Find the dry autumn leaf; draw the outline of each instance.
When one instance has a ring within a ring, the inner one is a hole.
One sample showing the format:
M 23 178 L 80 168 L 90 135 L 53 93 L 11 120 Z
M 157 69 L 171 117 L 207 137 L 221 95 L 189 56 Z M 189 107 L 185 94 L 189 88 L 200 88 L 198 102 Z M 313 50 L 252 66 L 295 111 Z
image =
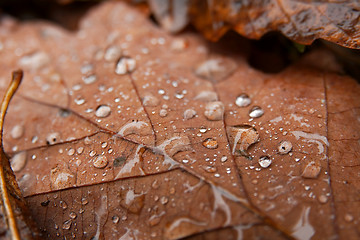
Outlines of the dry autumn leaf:
M 173 32 L 177 32 L 181 30 L 190 22 L 198 29 L 209 39 L 216 41 L 228 31 L 232 29 L 244 36 L 254 39 L 258 39 L 269 31 L 279 31 L 292 40 L 304 44 L 310 44 L 316 39 L 324 39 L 346 47 L 358 49 L 360 48 L 359 40 L 360 24 L 359 18 L 360 14 L 360 6 L 358 1 L 304 1 L 282 0 L 231 1 L 227 0 L 215 1 L 208 1 L 196 0 L 198 1 L 149 0 L 150 5 L 156 18 L 166 30 Z
M 195 239 L 227 237 L 234 238 L 308 239 L 359 238 L 359 127 L 359 122 L 360 86 L 352 79 L 330 70 L 329 65 L 337 67 L 329 53 L 316 52 L 277 74 L 266 74 L 249 67 L 242 52 L 228 46 L 210 45 L 196 34 L 186 33 L 174 37 L 157 28 L 147 19 L 124 3 L 106 2 L 95 8 L 83 19 L 77 32 L 71 33 L 48 23 L 20 23 L 3 16 L 0 26 L 1 58 L 0 70 L 2 78 L 0 87 L 4 89 L 8 70 L 17 67 L 24 68 L 24 81 L 10 106 L 5 123 L 4 148 L 9 155 L 21 189 L 32 211 L 32 215 L 47 238 L 104 239 L 176 239 L 187 237 Z

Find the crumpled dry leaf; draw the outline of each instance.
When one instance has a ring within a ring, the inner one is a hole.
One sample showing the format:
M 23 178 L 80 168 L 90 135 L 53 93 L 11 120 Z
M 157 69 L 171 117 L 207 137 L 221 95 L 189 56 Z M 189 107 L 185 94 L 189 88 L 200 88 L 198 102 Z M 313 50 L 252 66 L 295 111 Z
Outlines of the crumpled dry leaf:
M 235 236 L 311 239 L 357 238 L 359 230 L 359 213 L 353 210 L 360 208 L 357 184 L 359 125 L 353 124 L 350 130 L 344 123 L 358 121 L 360 101 L 359 97 L 360 87 L 352 78 L 321 70 L 321 61 L 328 61 L 332 56 L 315 54 L 277 74 L 264 74 L 248 66 L 243 55 L 223 46 L 208 47 L 208 43 L 198 36 L 187 33 L 174 37 L 155 27 L 140 14 L 123 3 L 108 2 L 93 10 L 82 21 L 78 32 L 71 33 L 46 23 L 19 24 L 8 18 L 3 18 L 0 27 L 0 41 L 3 45 L 0 68 L 2 73 L 11 67 L 22 67 L 25 71 L 24 82 L 9 109 L 5 124 L 5 151 L 11 155 L 20 187 L 29 203 L 33 215 L 48 238 L 121 239 L 176 239 L 217 229 L 225 234 L 229 231 Z M 319 67 L 310 67 L 315 60 Z
M 13 73 L 12 80 L 5 94 L 1 106 L 0 115 L 0 154 L 1 158 L 0 177 L 0 191 L 1 195 L 0 200 L 0 204 L 1 208 L 0 213 L 1 219 L 0 224 L 1 234 L 1 238 L 18 240 L 23 239 L 39 239 L 40 235 L 36 226 L 32 219 L 25 200 L 22 195 L 15 178 L 15 176 L 10 166 L 10 162 L 3 149 L 3 125 L 7 109 L 11 99 L 16 91 L 22 79 L 23 74 L 22 71 L 14 71 Z
M 360 6 L 358 1 L 304 1 L 276 0 L 266 1 L 262 0 L 252 1 L 231 1 L 227 0 L 219 1 L 204 1 L 200 0 L 196 1 L 150 0 L 149 3 L 156 18 L 164 28 L 171 32 L 177 32 L 181 30 L 190 22 L 194 24 L 207 38 L 216 41 L 228 31 L 232 29 L 244 36 L 254 39 L 258 39 L 266 33 L 270 31 L 280 31 L 286 36 L 295 41 L 302 44 L 310 44 L 316 39 L 324 39 L 346 47 L 360 49 L 359 39 L 360 25 L 359 20 Z

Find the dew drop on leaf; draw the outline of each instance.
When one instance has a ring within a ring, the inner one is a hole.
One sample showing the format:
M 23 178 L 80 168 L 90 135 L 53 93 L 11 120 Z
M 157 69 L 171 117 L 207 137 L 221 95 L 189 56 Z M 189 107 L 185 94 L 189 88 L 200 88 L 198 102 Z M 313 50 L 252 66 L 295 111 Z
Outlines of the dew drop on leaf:
M 62 228 L 62 229 L 67 230 L 69 230 L 71 228 L 72 222 L 70 219 L 68 220 L 67 220 L 63 223 Z
M 105 60 L 110 62 L 118 60 L 121 56 L 122 55 L 122 51 L 120 47 L 116 46 L 110 46 L 110 48 L 109 46 L 105 52 L 104 58 Z
M 203 146 L 209 149 L 216 149 L 218 147 L 218 143 L 216 139 L 212 138 L 208 138 L 204 140 L 202 144 L 203 144 Z
M 272 161 L 270 157 L 268 156 L 261 156 L 258 161 L 259 165 L 263 168 L 267 168 L 271 165 Z
M 253 144 L 259 141 L 259 134 L 257 130 L 253 127 L 249 125 L 237 125 L 233 126 L 230 126 L 226 127 L 227 133 L 229 138 L 230 146 L 232 150 L 232 154 L 239 154 L 248 158 L 251 159 L 250 155 L 247 153 L 247 149 Z
M 292 143 L 288 141 L 281 141 L 278 146 L 278 152 L 281 154 L 285 154 L 289 153 L 292 149 Z
M 24 133 L 25 130 L 23 125 L 18 125 L 20 124 L 16 125 L 12 128 L 11 133 L 10 133 L 12 138 L 14 139 L 18 139 L 22 137 Z
M 10 161 L 11 161 L 11 167 L 14 172 L 17 172 L 23 169 L 26 163 L 27 155 L 26 151 L 22 151 L 22 152 L 17 153 L 12 157 Z
M 109 106 L 105 105 L 100 105 L 96 110 L 95 114 L 97 117 L 104 118 L 109 116 L 111 112 L 111 110 Z
M 264 111 L 261 107 L 257 106 L 254 106 L 249 112 L 249 116 L 252 118 L 257 118 L 261 117 L 264 113 Z
M 312 161 L 308 163 L 307 164 L 304 169 L 301 175 L 302 177 L 307 178 L 317 178 L 321 170 L 321 166 L 320 163 L 314 162 L 316 161 Z
M 47 135 L 46 140 L 46 141 L 48 145 L 52 145 L 56 143 L 60 140 L 60 133 L 56 132 L 52 133 L 51 133 Z
M 95 82 L 96 82 L 97 78 L 96 75 L 92 74 L 94 75 L 84 76 L 83 75 L 82 79 L 85 84 L 91 84 Z
M 112 222 L 115 224 L 117 224 L 119 222 L 120 218 L 116 215 L 115 214 L 112 218 Z
M 100 155 L 100 156 L 95 157 L 93 161 L 93 164 L 95 168 L 97 168 L 101 169 L 106 167 L 108 163 L 107 157 L 105 156 Z
M 241 94 L 236 98 L 235 103 L 237 106 L 242 107 L 246 107 L 250 105 L 251 104 L 251 100 L 249 96 L 247 94 L 243 93 Z
M 154 107 L 158 106 L 160 102 L 159 99 L 152 94 L 150 93 L 146 93 L 142 99 L 143 105 L 146 107 Z
M 196 115 L 197 114 L 195 110 L 191 109 L 186 109 L 183 114 L 183 118 L 186 120 L 194 118 Z
M 122 75 L 133 72 L 135 70 L 136 66 L 136 61 L 134 59 L 127 57 L 121 57 L 116 66 L 115 73 L 119 75 Z
M 224 107 L 223 103 L 219 101 L 214 101 L 216 102 L 210 102 L 206 104 L 205 109 L 204 115 L 208 120 L 215 121 L 222 120 L 223 118 L 225 108 Z

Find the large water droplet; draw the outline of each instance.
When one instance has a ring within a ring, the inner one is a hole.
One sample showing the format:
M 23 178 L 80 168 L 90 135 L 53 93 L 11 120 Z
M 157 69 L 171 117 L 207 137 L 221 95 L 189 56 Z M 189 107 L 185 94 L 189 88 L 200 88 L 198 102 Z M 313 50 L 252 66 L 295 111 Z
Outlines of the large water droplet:
M 133 72 L 135 70 L 136 66 L 136 61 L 134 59 L 127 57 L 122 57 L 117 64 L 115 70 L 116 74 L 121 75 L 122 75 Z
M 223 119 L 224 111 L 225 109 L 223 103 L 219 101 L 214 101 L 216 102 L 210 102 L 206 104 L 204 114 L 208 120 L 214 121 L 221 120 Z
M 246 157 L 249 159 L 251 159 L 250 155 L 247 152 L 247 148 L 248 150 L 249 146 L 259 141 L 259 134 L 255 128 L 249 125 L 237 125 L 235 126 L 229 126 L 226 128 L 230 143 L 232 151 L 233 154 L 237 153 Z
M 24 132 L 24 130 L 25 130 L 23 125 L 15 125 L 12 129 L 10 135 L 11 133 L 11 137 L 14 139 L 18 139 L 23 136 Z
M 196 114 L 197 114 L 195 110 L 191 109 L 186 109 L 184 112 L 183 116 L 185 120 L 186 119 L 187 120 L 192 118 L 196 116 Z
M 271 165 L 272 161 L 270 157 L 268 156 L 261 156 L 258 161 L 259 165 L 263 168 L 267 168 Z
M 109 106 L 105 105 L 100 105 L 96 110 L 95 114 L 97 117 L 104 118 L 109 116 L 111 112 L 111 108 Z
M 159 99 L 152 94 L 151 93 L 147 93 L 147 95 L 146 93 L 142 99 L 143 103 L 144 106 L 149 107 L 153 107 L 158 106 L 160 102 Z
M 14 172 L 17 172 L 23 169 L 26 163 L 27 155 L 25 151 L 15 154 L 11 159 L 11 167 Z
M 216 82 L 224 79 L 228 76 L 233 73 L 233 72 L 236 68 L 237 67 L 235 62 L 230 59 L 226 58 L 213 58 L 215 59 L 210 59 L 203 62 L 200 65 L 199 64 L 195 70 L 195 74 L 200 77 L 209 80 Z
M 317 178 L 321 170 L 321 166 L 320 163 L 314 161 L 310 161 L 305 167 L 301 175 L 302 177 L 307 178 Z
M 287 141 L 281 141 L 278 147 L 278 152 L 281 154 L 285 154 L 289 153 L 292 149 L 292 145 L 291 142 Z
M 62 228 L 65 230 L 69 230 L 71 228 L 72 222 L 70 218 L 69 220 L 67 220 L 63 223 Z
M 249 116 L 252 118 L 256 118 L 260 117 L 264 114 L 264 110 L 258 106 L 254 106 L 249 112 Z
M 251 100 L 249 96 L 247 94 L 243 93 L 241 94 L 236 98 L 235 103 L 237 106 L 242 107 L 246 107 L 251 104 Z
M 105 60 L 111 62 L 111 61 L 115 61 L 119 59 L 121 57 L 122 53 L 122 51 L 120 47 L 116 46 L 110 46 L 106 51 L 104 57 Z
M 93 164 L 95 168 L 97 168 L 101 169 L 106 167 L 108 163 L 107 157 L 105 156 L 100 155 L 100 156 L 95 157 L 93 160 Z
M 216 149 L 218 147 L 218 143 L 216 139 L 212 138 L 208 138 L 204 140 L 202 144 L 203 144 L 203 146 L 209 149 Z
M 96 75 L 92 74 L 94 75 L 83 76 L 82 79 L 85 84 L 90 84 L 94 83 L 97 79 Z

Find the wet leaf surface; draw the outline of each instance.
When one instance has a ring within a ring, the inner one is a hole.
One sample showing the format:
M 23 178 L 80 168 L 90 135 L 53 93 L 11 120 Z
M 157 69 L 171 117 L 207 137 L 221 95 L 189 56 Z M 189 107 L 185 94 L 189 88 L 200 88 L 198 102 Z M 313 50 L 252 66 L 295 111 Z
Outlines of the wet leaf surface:
M 231 240 L 237 237 L 285 239 L 359 238 L 359 190 L 358 177 L 359 124 L 346 124 L 359 121 L 360 87 L 354 80 L 328 68 L 328 63 L 336 64 L 328 52 L 314 52 L 277 74 L 264 74 L 247 65 L 245 52 L 232 49 L 230 44 L 210 44 L 194 33 L 184 33 L 175 37 L 154 26 L 142 15 L 123 3 L 108 2 L 96 7 L 83 19 L 77 32 L 72 33 L 43 22 L 20 24 L 11 18 L 3 17 L 0 24 L 1 59 L 1 88 L 4 92 L 8 70 L 23 66 L 25 73 L 24 82 L 9 109 L 5 124 L 4 146 L 6 153 L 12 157 L 11 164 L 34 217 L 47 238 L 104 239 L 177 239 L 191 236 L 195 239 L 215 239 L 226 234 Z

